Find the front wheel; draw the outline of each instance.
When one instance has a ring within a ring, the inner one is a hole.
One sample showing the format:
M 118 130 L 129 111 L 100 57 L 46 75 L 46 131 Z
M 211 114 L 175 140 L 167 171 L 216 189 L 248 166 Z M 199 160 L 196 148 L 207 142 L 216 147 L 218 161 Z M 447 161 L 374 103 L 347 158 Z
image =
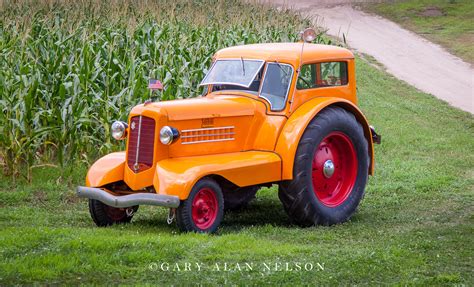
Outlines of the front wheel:
M 209 178 L 205 178 L 200 180 L 195 184 L 186 200 L 182 201 L 176 212 L 176 219 L 178 227 L 183 231 L 188 232 L 209 233 L 213 233 L 216 231 L 222 220 L 224 212 L 224 202 L 222 190 L 218 184 L 213 180 Z
M 89 199 L 89 211 L 92 218 L 96 225 L 100 227 L 123 223 L 129 223 L 137 210 L 138 210 L 138 206 L 136 206 L 125 208 L 118 208 L 107 205 L 97 200 Z
M 279 197 L 286 211 L 294 222 L 302 226 L 309 226 L 317 224 L 328 225 L 340 223 L 348 220 L 356 210 L 363 196 L 368 177 L 369 158 L 368 153 L 368 144 L 362 127 L 352 114 L 341 108 L 331 107 L 322 111 L 313 119 L 304 132 L 297 149 L 294 163 L 293 180 L 281 183 L 279 190 Z

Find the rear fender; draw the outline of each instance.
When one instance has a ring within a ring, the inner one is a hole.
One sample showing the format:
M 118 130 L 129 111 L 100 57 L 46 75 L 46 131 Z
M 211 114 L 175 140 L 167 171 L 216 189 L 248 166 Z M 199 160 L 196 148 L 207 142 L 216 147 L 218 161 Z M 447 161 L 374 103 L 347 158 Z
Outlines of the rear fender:
M 259 151 L 247 151 L 245 152 L 239 152 L 211 155 L 174 158 L 166 159 L 158 162 L 153 181 L 154 188 L 158 194 L 178 196 L 182 200 L 187 198 L 192 188 L 198 180 L 204 177 L 214 175 L 218 175 L 226 179 L 239 187 L 255 185 L 264 183 L 281 181 L 281 160 L 279 156 L 273 152 Z
M 103 157 L 96 161 L 90 168 L 87 174 L 86 179 L 86 186 L 91 187 L 100 187 L 110 183 L 116 182 L 122 180 L 124 176 L 125 156 L 125 152 L 114 152 Z
M 306 128 L 312 119 L 323 109 L 330 106 L 338 106 L 343 108 L 352 113 L 361 124 L 364 130 L 364 134 L 368 143 L 368 153 L 371 160 L 368 172 L 372 176 L 374 169 L 374 154 L 371 130 L 367 120 L 359 108 L 349 101 L 340 98 L 330 97 L 317 97 L 301 105 L 297 110 L 293 112 L 283 128 L 278 140 L 275 151 L 282 157 L 282 180 L 289 180 L 293 179 L 293 166 L 297 148 L 300 140 Z

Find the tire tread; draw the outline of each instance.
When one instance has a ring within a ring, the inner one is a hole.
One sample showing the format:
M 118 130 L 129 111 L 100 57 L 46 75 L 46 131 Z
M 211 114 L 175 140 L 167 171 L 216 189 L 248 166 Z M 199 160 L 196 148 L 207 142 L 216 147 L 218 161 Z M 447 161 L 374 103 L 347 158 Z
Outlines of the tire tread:
M 360 197 L 350 209 L 338 214 L 337 220 L 327 215 L 315 204 L 316 198 L 311 187 L 308 186 L 308 178 L 307 165 L 311 162 L 315 146 L 317 139 L 322 137 L 323 130 L 334 122 L 338 122 L 347 124 L 349 128 L 353 130 L 357 136 L 357 141 L 354 145 L 360 145 L 360 149 L 368 152 L 368 143 L 364 135 L 363 129 L 360 123 L 356 120 L 355 116 L 342 108 L 338 107 L 330 107 L 321 111 L 310 123 L 305 130 L 297 148 L 293 172 L 294 176 L 293 180 L 285 181 L 279 185 L 279 198 L 282 203 L 284 209 L 292 221 L 301 226 L 306 227 L 314 225 L 330 225 L 342 222 L 347 221 L 355 211 L 363 195 L 368 176 L 368 172 L 369 156 L 364 157 L 367 161 L 362 163 L 362 167 L 367 167 L 367 173 L 363 173 L 357 176 L 357 182 L 361 183 L 361 187 L 354 186 L 354 189 L 362 187 L 362 191 L 355 190 L 362 193 Z

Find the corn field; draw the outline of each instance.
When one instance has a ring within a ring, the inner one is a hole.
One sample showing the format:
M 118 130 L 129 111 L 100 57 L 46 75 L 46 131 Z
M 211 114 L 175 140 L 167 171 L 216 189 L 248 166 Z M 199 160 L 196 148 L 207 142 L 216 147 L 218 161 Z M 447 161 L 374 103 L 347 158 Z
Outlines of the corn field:
M 54 164 L 60 166 L 82 162 L 89 163 L 99 156 L 112 150 L 123 148 L 123 144 L 112 141 L 109 132 L 112 121 L 118 119 L 125 120 L 132 107 L 150 98 L 150 93 L 147 87 L 149 78 L 161 79 L 165 88 L 160 96 L 161 100 L 194 97 L 200 95 L 198 85 L 210 64 L 212 55 L 220 48 L 242 44 L 265 42 L 295 41 L 298 31 L 310 23 L 289 11 L 278 11 L 251 3 L 236 3 L 230 0 L 222 1 L 205 0 L 195 1 L 178 0 L 172 1 L 157 0 L 153 1 L 65 1 L 40 0 L 34 1 L 0 1 L 0 108 L 0 163 L 7 174 L 29 176 L 29 171 L 36 166 L 44 164 Z

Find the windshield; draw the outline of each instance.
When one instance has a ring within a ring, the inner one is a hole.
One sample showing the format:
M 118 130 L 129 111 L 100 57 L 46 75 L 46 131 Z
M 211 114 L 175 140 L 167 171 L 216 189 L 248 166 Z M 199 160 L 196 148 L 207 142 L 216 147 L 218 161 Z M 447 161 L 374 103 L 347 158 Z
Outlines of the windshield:
M 233 85 L 248 88 L 250 87 L 254 79 L 262 67 L 265 61 L 259 60 L 231 59 L 224 59 L 222 60 L 217 60 L 213 65 L 203 80 L 200 85 Z

